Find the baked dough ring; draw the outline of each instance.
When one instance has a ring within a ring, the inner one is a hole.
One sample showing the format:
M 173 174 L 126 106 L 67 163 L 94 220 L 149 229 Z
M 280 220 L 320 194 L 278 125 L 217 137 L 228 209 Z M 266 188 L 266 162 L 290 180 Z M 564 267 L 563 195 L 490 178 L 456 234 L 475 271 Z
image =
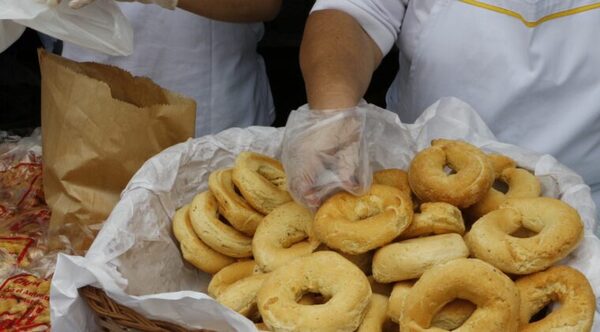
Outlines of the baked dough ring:
M 372 266 L 372 259 L 375 251 L 370 251 L 360 254 L 354 255 L 345 253 L 341 251 L 337 251 L 322 244 L 315 250 L 318 251 L 334 251 L 358 267 L 367 276 L 371 274 Z
M 498 208 L 502 202 L 509 198 L 532 198 L 539 197 L 541 193 L 541 186 L 540 182 L 536 176 L 524 169 L 516 168 L 505 168 L 497 179 L 508 185 L 508 190 L 505 194 L 500 191 L 493 188 L 478 202 L 467 209 L 467 213 L 472 220 L 476 220 L 488 213 Z
M 416 208 L 419 204 L 416 197 L 412 193 L 408 180 L 408 173 L 402 170 L 398 169 L 386 169 L 375 172 L 373 175 L 373 184 L 377 184 L 390 186 L 395 187 L 401 190 L 411 200 L 413 204 L 413 208 Z
M 432 140 L 432 146 L 418 153 L 412 161 L 409 170 L 409 182 L 413 191 L 422 202 L 445 202 L 461 208 L 465 208 L 479 201 L 490 189 L 494 181 L 494 171 L 491 163 L 487 156 L 476 147 L 466 142 L 442 139 Z M 448 175 L 443 169 L 446 165 L 455 170 L 455 174 Z
M 391 296 L 390 295 L 392 291 L 393 285 L 392 283 L 383 284 L 376 281 L 372 275 L 371 275 L 367 277 L 370 284 L 371 285 L 372 293 L 376 294 L 375 293 L 387 296 Z
M 387 325 L 391 323 L 387 315 L 388 297 L 380 294 L 373 294 L 369 304 L 364 318 L 357 332 L 380 332 L 385 330 Z M 395 331 L 398 331 L 397 327 Z
M 551 331 L 579 332 L 591 330 L 595 312 L 595 296 L 587 278 L 580 272 L 568 266 L 556 266 L 544 271 L 523 277 L 516 281 L 516 285 L 521 295 L 520 318 L 521 325 L 520 330 L 524 332 Z M 529 323 L 534 314 L 553 301 L 557 301 L 562 305 L 540 321 Z
M 411 200 L 397 188 L 374 184 L 368 193 L 359 197 L 344 192 L 336 194 L 330 198 L 320 207 L 315 216 L 313 227 L 316 236 L 329 247 L 354 255 L 363 253 L 389 243 L 408 227 L 412 219 L 413 212 Z
M 541 197 L 533 198 L 508 199 L 498 209 L 487 214 L 476 222 L 465 236 L 465 240 L 472 254 L 476 257 L 486 261 L 507 273 L 522 275 L 544 270 L 565 257 L 576 248 L 583 236 L 583 226 L 577 211 L 564 202 L 552 198 Z M 523 227 L 538 234 L 531 237 L 520 238 L 510 235 Z
M 374 251 L 369 251 L 364 253 L 355 255 L 348 254 L 341 252 L 337 252 L 341 255 L 359 268 L 366 275 L 370 275 L 372 268 L 372 262 Z
M 415 281 L 413 280 L 408 280 L 395 283 L 393 287 L 392 291 L 389 297 L 387 314 L 390 319 L 394 322 L 399 323 L 400 319 L 406 298 Z
M 407 240 L 385 246 L 376 252 L 373 259 L 373 276 L 378 282 L 385 283 L 412 279 L 420 277 L 425 271 L 436 265 L 458 258 L 464 258 L 469 256 L 469 251 L 462 237 L 457 234 L 444 234 Z
M 503 170 L 507 168 L 516 168 L 517 166 L 516 162 L 512 159 L 506 156 L 499 154 L 488 154 L 488 158 L 490 161 L 494 170 L 495 176 L 497 178 L 501 175 Z
M 461 331 L 516 332 L 518 328 L 519 300 L 519 292 L 514 283 L 504 274 L 492 266 L 480 260 L 463 258 L 455 260 L 436 266 L 425 272 L 412 288 L 406 298 L 401 316 L 400 331 L 440 331 L 439 328 L 431 327 L 432 320 L 436 313 L 448 303 L 458 298 L 470 301 L 478 307 L 458 330 Z
M 385 185 L 395 187 L 407 194 L 411 196 L 412 192 L 409 185 L 408 178 L 408 173 L 402 170 L 398 169 L 385 169 L 375 172 L 373 175 L 373 183 L 376 184 Z
M 287 190 L 286 176 L 283 167 L 279 161 L 264 155 L 252 152 L 242 152 L 237 156 L 233 173 L 233 180 L 243 196 L 252 207 L 264 215 L 271 213 L 277 207 L 292 200 Z
M 360 325 L 371 297 L 371 288 L 365 275 L 354 265 L 335 252 L 327 251 L 321 251 L 294 260 L 282 268 L 275 270 L 263 285 L 258 294 L 258 306 L 264 322 L 274 331 L 284 331 L 288 332 L 297 331 L 308 332 L 317 331 L 321 332 L 334 331 L 342 332 L 347 331 L 353 331 Z M 297 300 L 306 292 L 319 293 L 330 300 L 325 303 L 313 306 L 298 304 Z
M 459 327 L 469 318 L 476 308 L 471 302 L 465 300 L 456 299 L 444 306 L 435 316 L 432 321 L 431 326 L 450 331 Z M 411 289 L 414 284 L 414 281 L 405 281 L 396 283 L 389 298 L 387 316 L 394 322 L 399 322 L 406 298 Z
M 219 217 L 217 202 L 212 194 L 208 191 L 196 195 L 191 204 L 189 214 L 194 231 L 201 240 L 213 249 L 228 256 L 237 258 L 252 257 L 252 239 L 241 233 L 232 227 L 222 222 Z
M 413 220 L 409 227 L 400 235 L 400 239 L 408 239 L 426 235 L 437 234 L 455 233 L 463 235 L 465 231 L 465 226 L 461 211 L 451 204 L 440 202 L 424 203 L 420 205 L 420 212 L 414 214 Z
M 235 262 L 235 260 L 212 249 L 200 240 L 195 233 L 191 224 L 188 213 L 190 205 L 186 205 L 176 211 L 172 226 L 175 237 L 180 243 L 180 248 L 184 259 L 199 269 L 210 274 L 216 273 L 223 268 Z
M 264 216 L 252 208 L 241 195 L 236 192 L 232 177 L 232 168 L 228 169 L 223 169 L 212 172 L 209 178 L 208 184 L 211 192 L 214 196 L 218 203 L 219 211 L 231 224 L 235 228 L 239 231 L 252 237 L 258 225 L 262 220 Z
M 472 303 L 468 301 L 459 299 L 455 299 L 446 305 L 437 313 L 432 321 L 432 326 L 440 328 L 444 330 L 452 331 L 458 328 L 466 322 L 467 320 L 473 313 L 477 307 Z
M 222 294 L 225 290 L 234 283 L 240 280 L 258 273 L 257 272 L 257 266 L 255 262 L 249 259 L 248 261 L 236 262 L 224 268 L 214 275 L 208 285 L 208 294 L 215 298 Z
M 267 331 L 267 332 L 271 331 L 266 324 L 262 323 L 256 323 L 255 326 L 259 332 Z
M 265 217 L 257 229 L 252 242 L 252 247 L 255 260 L 264 272 L 269 272 L 274 270 L 278 267 L 285 264 L 295 258 L 307 255 L 313 252 L 320 244 L 312 232 L 312 216 L 309 210 L 294 202 L 290 202 L 278 207 Z
M 317 294 L 307 293 L 306 293 L 297 301 L 299 304 L 306 305 L 314 305 L 326 303 L 328 299 L 326 299 L 322 296 Z
M 250 318 L 255 317 L 258 313 L 257 308 L 256 295 L 269 275 L 270 274 L 255 274 L 257 275 L 252 275 L 235 282 L 221 292 L 216 298 L 217 301 L 240 314 Z

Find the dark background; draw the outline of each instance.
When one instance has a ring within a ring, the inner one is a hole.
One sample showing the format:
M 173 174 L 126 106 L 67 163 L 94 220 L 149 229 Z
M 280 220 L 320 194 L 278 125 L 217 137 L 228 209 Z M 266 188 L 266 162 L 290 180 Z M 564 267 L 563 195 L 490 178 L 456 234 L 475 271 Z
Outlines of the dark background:
M 306 96 L 298 59 L 301 40 L 306 19 L 315 0 L 283 0 L 282 8 L 278 17 L 274 21 L 265 23 L 265 34 L 257 49 L 264 57 L 272 91 L 277 115 L 273 126 L 284 126 L 291 111 L 306 103 Z M 12 133 L 24 136 L 36 127 L 40 126 L 40 75 L 37 60 L 37 48 L 42 46 L 38 34 L 28 28 L 23 36 L 7 50 L 0 54 L 0 130 L 7 130 Z M 365 96 L 366 101 L 385 107 L 385 94 L 397 71 L 397 51 L 391 51 L 374 74 L 371 84 Z
M 36 50 L 42 45 L 35 31 L 27 29 L 19 40 L 15 42 L 12 46 L 0 54 L 0 130 L 9 130 L 13 133 L 21 136 L 27 135 L 30 130 L 40 125 L 40 75 Z

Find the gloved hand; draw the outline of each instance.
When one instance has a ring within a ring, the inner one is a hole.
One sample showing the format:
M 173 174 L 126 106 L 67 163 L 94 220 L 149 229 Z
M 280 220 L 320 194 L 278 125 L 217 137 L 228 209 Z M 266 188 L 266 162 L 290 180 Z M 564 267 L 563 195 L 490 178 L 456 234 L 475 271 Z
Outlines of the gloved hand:
M 146 4 L 150 4 L 154 3 L 164 8 L 171 9 L 175 9 L 177 5 L 178 0 L 117 0 L 115 1 L 128 2 L 138 2 Z M 69 7 L 74 9 L 78 9 L 83 7 L 95 1 L 96 0 L 69 0 Z M 61 0 L 43 0 L 49 3 L 59 1 Z
M 291 114 L 286 125 L 283 143 L 282 162 L 287 175 L 288 189 L 295 200 L 314 211 L 319 207 L 324 200 L 337 192 L 344 190 L 356 195 L 364 194 L 371 185 L 371 171 L 367 146 L 366 119 L 367 108 L 361 108 L 362 104 L 352 109 L 319 111 L 309 110 L 306 105 Z

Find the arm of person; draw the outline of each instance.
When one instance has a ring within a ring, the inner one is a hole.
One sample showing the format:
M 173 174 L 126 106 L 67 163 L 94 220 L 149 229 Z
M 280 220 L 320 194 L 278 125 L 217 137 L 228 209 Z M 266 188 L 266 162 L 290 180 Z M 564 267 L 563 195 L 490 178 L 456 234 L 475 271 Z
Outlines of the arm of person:
M 182 9 L 207 18 L 221 21 L 242 23 L 247 22 L 259 22 L 272 20 L 276 17 L 280 9 L 282 0 L 116 0 L 114 1 L 135 2 L 139 2 L 147 4 L 156 4 L 162 7 L 170 9 L 174 9 L 178 7 Z M 69 0 L 69 6 L 74 9 L 79 9 L 95 1 L 96 0 Z M 58 0 L 37 0 L 50 3 Z
M 324 10 L 312 13 L 307 21 L 300 53 L 300 63 L 305 83 L 308 101 L 311 109 L 323 109 L 346 108 L 355 106 L 363 96 L 370 82 L 372 74 L 379 64 L 383 56 L 382 52 L 371 38 L 362 28 L 358 22 L 350 15 L 338 10 Z
M 367 89 L 374 71 L 382 60 L 383 55 L 389 52 L 400 31 L 400 26 L 405 10 L 406 0 L 319 0 L 313 10 L 307 21 L 300 53 L 300 63 L 304 78 L 309 105 L 313 109 L 342 109 L 355 106 L 363 96 Z
M 190 0 L 179 0 L 177 6 L 182 9 L 210 19 L 229 22 L 255 22 L 270 21 L 276 17 L 280 9 L 282 0 Z

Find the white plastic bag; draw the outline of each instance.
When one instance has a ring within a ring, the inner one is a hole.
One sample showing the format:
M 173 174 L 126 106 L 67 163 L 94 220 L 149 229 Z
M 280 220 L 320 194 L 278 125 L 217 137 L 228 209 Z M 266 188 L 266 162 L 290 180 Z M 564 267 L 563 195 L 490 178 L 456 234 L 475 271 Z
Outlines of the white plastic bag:
M 210 277 L 191 268 L 183 262 L 177 243 L 171 235 L 171 220 L 176 209 L 189 202 L 195 194 L 207 189 L 207 177 L 214 170 L 232 165 L 237 153 L 249 150 L 275 156 L 280 155 L 284 129 L 253 127 L 246 129 L 230 129 L 217 135 L 198 138 L 168 149 L 148 161 L 133 178 L 90 249 L 86 257 L 60 256 L 52 283 L 51 298 L 51 310 L 53 329 L 59 331 L 85 331 L 95 329 L 94 317 L 77 293 L 77 288 L 90 284 L 103 289 L 115 300 L 151 318 L 169 321 L 191 328 L 204 328 L 222 331 L 255 331 L 255 327 L 250 321 L 215 302 L 204 294 Z M 578 210 L 584 222 L 585 235 L 580 247 L 561 262 L 575 267 L 587 276 L 598 299 L 600 292 L 600 266 L 591 263 L 600 261 L 600 240 L 592 232 L 595 225 L 595 208 L 588 188 L 577 175 L 550 156 L 537 154 L 522 148 L 498 142 L 473 109 L 457 99 L 444 99 L 427 109 L 414 125 L 402 124 L 394 113 L 381 110 L 377 122 L 369 127 L 374 140 L 369 140 L 369 153 L 373 170 L 395 167 L 406 169 L 416 152 L 429 146 L 431 139 L 442 137 L 466 140 L 486 150 L 505 154 L 516 160 L 520 166 L 533 170 L 542 180 L 544 194 L 562 199 Z M 596 315 L 593 331 L 600 331 L 600 318 Z
M 51 5 L 33 0 L 0 0 L 0 22 L 10 34 L 10 38 L 7 37 L 4 43 L 0 43 L 0 49 L 9 47 L 8 43 L 14 42 L 15 32 L 15 23 L 28 27 L 56 38 L 111 55 L 130 55 L 133 50 L 133 31 L 127 19 L 113 0 L 98 0 L 88 6 L 78 10 L 70 9 L 67 1 L 63 1 L 58 5 Z

